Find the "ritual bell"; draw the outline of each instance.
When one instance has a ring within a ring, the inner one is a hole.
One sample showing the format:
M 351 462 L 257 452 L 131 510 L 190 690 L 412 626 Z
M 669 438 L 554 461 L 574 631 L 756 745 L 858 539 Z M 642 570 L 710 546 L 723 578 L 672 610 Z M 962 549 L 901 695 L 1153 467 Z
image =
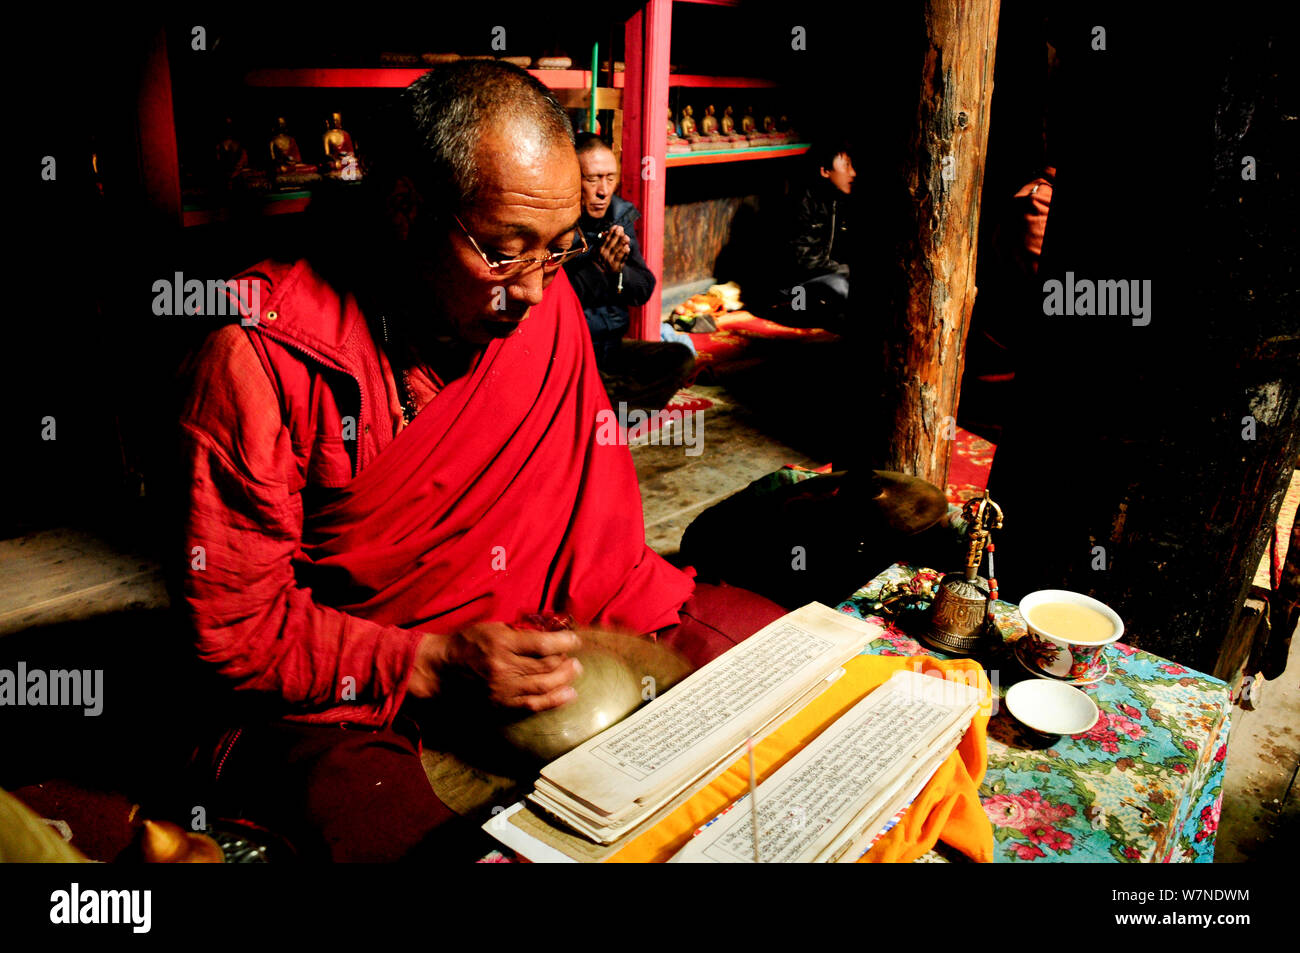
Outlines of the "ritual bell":
M 946 574 L 941 580 L 920 638 L 931 647 L 953 655 L 966 656 L 974 654 L 993 631 L 991 604 L 997 597 L 997 583 L 992 566 L 994 546 L 990 538 L 990 530 L 1003 528 L 1003 515 L 999 506 L 990 499 L 986 491 L 984 496 L 967 501 L 963 508 L 966 530 L 967 552 L 964 571 Z M 990 564 L 988 580 L 979 575 L 979 569 L 987 546 Z

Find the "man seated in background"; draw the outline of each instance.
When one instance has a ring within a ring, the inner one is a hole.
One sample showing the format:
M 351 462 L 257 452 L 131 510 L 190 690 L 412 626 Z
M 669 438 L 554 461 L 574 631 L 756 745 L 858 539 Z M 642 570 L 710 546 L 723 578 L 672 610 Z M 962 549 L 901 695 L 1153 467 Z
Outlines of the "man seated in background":
M 641 255 L 633 225 L 641 215 L 633 205 L 616 194 L 619 174 L 615 153 L 594 133 L 581 133 L 575 143 L 582 174 L 582 216 L 579 225 L 592 251 L 565 264 L 565 269 L 583 307 L 595 351 L 597 366 L 612 404 L 648 410 L 661 410 L 690 377 L 695 362 L 690 347 L 676 342 L 624 340 L 630 321 L 628 308 L 648 302 L 657 281 Z
M 815 173 L 811 181 L 797 196 L 788 220 L 786 270 L 788 287 L 782 291 L 791 298 L 791 323 L 808 324 L 836 329 L 846 317 L 849 298 L 848 232 L 849 198 L 855 176 L 849 144 L 843 140 L 817 146 L 811 154 Z
M 286 835 L 309 859 L 392 860 L 440 851 L 453 814 L 434 794 L 420 762 L 421 725 L 451 684 L 508 713 L 549 709 L 573 700 L 579 638 L 572 631 L 527 631 L 532 617 L 568 615 L 577 625 L 655 636 L 699 665 L 784 614 L 780 607 L 743 589 L 698 585 L 647 547 L 636 475 L 628 446 L 597 439 L 605 401 L 582 311 L 561 266 L 581 250 L 582 182 L 567 115 L 546 89 L 524 71 L 500 62 L 465 61 L 433 69 L 404 92 L 362 190 L 356 242 L 338 243 L 329 227 L 318 259 L 261 263 L 240 277 L 259 286 L 243 319 L 215 330 L 186 365 L 189 389 L 180 414 L 184 493 L 176 597 L 199 657 L 221 683 L 209 737 L 195 749 L 208 817 L 242 817 Z M 611 270 L 626 263 L 631 251 L 614 240 L 601 259 Z

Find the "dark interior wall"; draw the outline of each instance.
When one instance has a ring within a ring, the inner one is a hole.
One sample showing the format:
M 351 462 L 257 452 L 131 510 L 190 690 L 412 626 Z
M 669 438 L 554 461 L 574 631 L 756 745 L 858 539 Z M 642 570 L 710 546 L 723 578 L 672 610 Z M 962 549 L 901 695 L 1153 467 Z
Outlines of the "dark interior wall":
M 152 315 L 153 282 L 178 272 L 202 279 L 226 277 L 267 255 L 293 255 L 308 227 L 299 216 L 287 215 L 185 229 L 154 219 L 143 194 L 135 115 L 142 67 L 157 27 L 168 28 L 180 154 L 187 187 L 200 187 L 227 114 L 253 158 L 264 150 L 273 117 L 284 113 L 307 159 L 318 148 L 323 115 L 338 109 L 361 149 L 372 136 L 371 119 L 383 92 L 247 89 L 242 71 L 253 66 L 374 66 L 381 51 L 489 53 L 493 26 L 507 28 L 507 53 L 567 53 L 583 65 L 593 43 L 623 59 L 623 21 L 637 4 L 616 0 L 552 8 L 514 2 L 477 8 L 434 5 L 390 15 L 358 11 L 346 18 L 260 10 L 253 16 L 208 11 L 164 14 L 122 9 L 33 22 L 24 34 L 25 49 L 59 51 L 56 59 L 29 62 L 37 82 L 23 89 L 22 146 L 34 170 L 48 154 L 58 157 L 58 177 L 33 189 L 33 222 L 22 234 L 24 252 L 31 252 L 14 310 L 23 316 L 14 329 L 4 405 L 17 423 L 6 449 L 20 464 L 5 469 L 0 533 L 10 536 L 47 526 L 108 523 L 139 527 L 156 525 L 147 478 L 167 456 L 172 378 L 180 355 L 208 329 L 193 320 Z M 738 110 L 752 104 L 757 112 L 788 106 L 793 121 L 812 136 L 827 124 L 852 125 L 842 80 L 850 44 L 833 5 L 811 10 L 728 9 L 678 3 L 674 12 L 673 60 L 683 72 L 770 76 L 781 88 L 734 99 Z M 788 160 L 755 163 L 748 173 L 729 167 L 673 170 L 669 175 L 670 227 L 677 229 L 663 281 L 717 270 L 717 258 L 758 233 L 744 220 L 785 188 Z M 194 24 L 206 28 L 207 50 L 194 51 L 188 42 Z M 807 49 L 792 49 L 794 26 L 806 29 Z M 55 418 L 57 439 L 42 440 L 42 420 Z M 743 278 L 743 265 L 726 276 Z
M 250 89 L 242 84 L 244 70 L 259 66 L 375 66 L 382 51 L 490 53 L 494 25 L 506 27 L 507 51 L 538 55 L 565 52 L 584 66 L 593 42 L 622 59 L 622 20 L 635 4 L 616 1 L 605 3 L 574 2 L 561 18 L 535 4 L 501 4 L 475 9 L 428 6 L 392 15 L 363 13 L 345 18 L 261 10 L 253 17 L 226 10 L 162 14 L 136 9 L 43 18 L 26 28 L 24 46 L 31 50 L 58 50 L 57 56 L 27 63 L 35 82 L 22 91 L 24 168 L 40 169 L 46 155 L 57 158 L 57 177 L 31 188 L 31 223 L 21 230 L 24 268 L 13 311 L 25 317 L 12 328 L 0 394 L 17 424 L 5 453 L 18 463 L 1 476 L 0 536 L 8 537 L 51 526 L 86 525 L 108 532 L 149 533 L 165 525 L 155 490 L 169 462 L 175 370 L 183 354 L 211 328 L 199 319 L 153 315 L 153 282 L 179 273 L 202 280 L 225 278 L 266 257 L 298 257 L 309 239 L 323 238 L 302 215 L 254 216 L 243 221 L 187 228 L 155 218 L 144 195 L 136 112 L 150 41 L 161 26 L 167 30 L 182 178 L 190 201 L 200 204 L 224 117 L 231 116 L 253 163 L 261 160 L 275 115 L 285 115 L 307 162 L 317 157 L 325 114 L 340 109 L 360 148 L 372 137 L 372 119 L 392 93 L 370 90 Z M 206 29 L 206 50 L 191 49 L 191 28 L 199 24 Z M 54 440 L 43 439 L 49 417 L 55 422 Z M 341 244 L 365 239 L 346 234 L 331 236 Z
M 664 259 L 663 284 L 667 286 L 713 276 L 725 281 L 715 273 L 718 256 L 731 234 L 733 221 L 746 199 L 739 197 L 724 197 L 667 206 L 665 212 Z
M 735 280 L 743 286 L 764 280 L 764 262 L 775 256 L 775 243 L 782 241 L 781 220 L 788 193 L 800 183 L 806 165 L 797 157 L 724 164 L 680 167 L 669 169 L 666 194 L 663 284 L 668 285 L 714 276 L 720 282 Z
M 1129 630 L 1125 640 L 1204 671 L 1213 671 L 1221 643 L 1239 610 L 1300 448 L 1300 324 L 1294 269 L 1297 195 L 1286 171 L 1296 145 L 1294 45 L 1274 23 L 1227 13 L 1193 20 L 1115 7 L 1079 16 L 1061 12 L 1050 18 L 1049 34 L 1060 53 L 1060 93 L 1052 104 L 1051 147 L 1059 172 L 1038 279 L 1125 279 L 1151 282 L 1150 322 L 1139 326 L 1128 316 L 1048 315 L 1041 294 L 1016 316 L 1016 409 L 995 461 L 990 488 L 1005 510 L 1007 528 L 998 545 L 999 577 L 1012 600 L 1032 589 L 1058 586 L 1092 593 L 1118 608 Z M 1107 50 L 1093 50 L 1090 40 L 1097 24 L 1107 25 Z M 1255 179 L 1242 177 L 1247 155 L 1257 163 Z

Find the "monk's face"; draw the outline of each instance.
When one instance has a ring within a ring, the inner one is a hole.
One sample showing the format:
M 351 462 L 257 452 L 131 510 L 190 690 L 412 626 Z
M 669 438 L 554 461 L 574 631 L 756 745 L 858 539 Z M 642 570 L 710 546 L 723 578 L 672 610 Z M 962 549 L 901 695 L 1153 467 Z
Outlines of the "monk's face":
M 606 148 L 595 148 L 587 151 L 579 157 L 582 179 L 582 199 L 583 209 L 590 218 L 599 220 L 605 216 L 618 183 L 619 169 L 613 152 Z
M 542 258 L 550 252 L 568 249 L 579 218 L 581 194 L 579 164 L 572 144 L 548 142 L 529 126 L 508 124 L 484 135 L 479 144 L 478 160 L 482 186 L 476 203 L 461 210 L 460 221 L 492 261 L 509 258 Z M 515 332 L 557 273 L 536 264 L 511 277 L 495 276 L 460 228 L 452 221 L 444 252 L 426 279 L 435 305 L 463 341 L 480 346 Z

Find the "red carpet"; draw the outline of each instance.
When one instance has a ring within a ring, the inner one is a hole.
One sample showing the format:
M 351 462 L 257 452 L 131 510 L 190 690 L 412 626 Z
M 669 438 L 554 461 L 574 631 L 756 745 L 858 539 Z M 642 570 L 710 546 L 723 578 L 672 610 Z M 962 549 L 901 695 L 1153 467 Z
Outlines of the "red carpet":
M 673 397 L 663 411 L 657 411 L 643 423 L 637 423 L 626 430 L 626 438 L 630 441 L 650 434 L 660 429 L 666 421 L 676 420 L 680 425 L 682 415 L 705 410 L 713 406 L 712 400 L 704 397 L 691 394 L 688 390 L 681 390 Z
M 701 369 L 717 366 L 741 357 L 754 340 L 801 340 L 815 342 L 826 342 L 838 340 L 838 335 L 822 329 L 791 328 L 741 310 L 721 315 L 714 320 L 719 330 L 711 333 L 690 335 L 697 351 L 696 360 Z

